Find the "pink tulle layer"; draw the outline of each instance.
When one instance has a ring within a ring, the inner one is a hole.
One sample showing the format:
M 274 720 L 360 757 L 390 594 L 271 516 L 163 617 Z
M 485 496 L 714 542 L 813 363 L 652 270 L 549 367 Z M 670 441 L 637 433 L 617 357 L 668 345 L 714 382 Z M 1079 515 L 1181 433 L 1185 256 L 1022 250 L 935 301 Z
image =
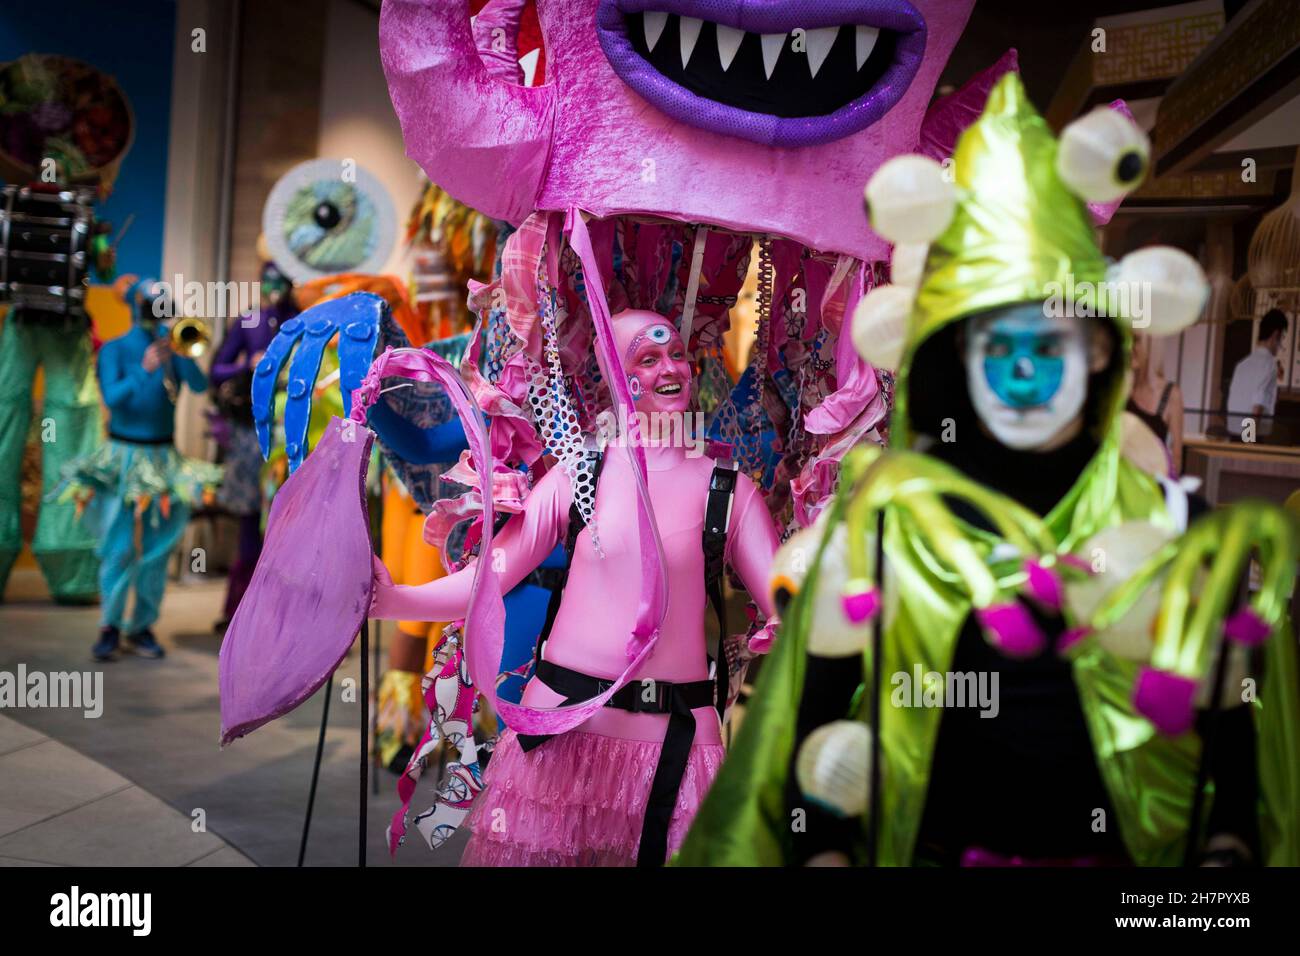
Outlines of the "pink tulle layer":
M 485 788 L 476 800 L 468 822 L 472 832 L 461 866 L 631 866 L 635 864 L 646 803 L 661 750 L 660 742 L 618 738 L 576 731 L 560 735 L 525 754 L 511 731 L 503 733 L 485 775 Z M 694 745 L 691 750 L 669 830 L 669 854 L 678 849 L 723 759 L 722 745 Z

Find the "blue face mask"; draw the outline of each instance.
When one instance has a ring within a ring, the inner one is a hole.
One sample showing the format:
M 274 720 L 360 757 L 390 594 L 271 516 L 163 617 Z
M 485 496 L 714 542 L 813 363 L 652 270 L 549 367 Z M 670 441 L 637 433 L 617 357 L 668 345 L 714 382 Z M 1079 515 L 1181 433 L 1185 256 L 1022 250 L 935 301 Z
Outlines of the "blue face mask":
M 1012 315 L 999 318 L 992 323 L 984 346 L 983 371 L 989 387 L 1001 402 L 1012 408 L 1030 408 L 1048 405 L 1061 388 L 1065 367 L 1065 344 L 1060 330 L 1044 327 L 1040 310 L 1037 317 Z

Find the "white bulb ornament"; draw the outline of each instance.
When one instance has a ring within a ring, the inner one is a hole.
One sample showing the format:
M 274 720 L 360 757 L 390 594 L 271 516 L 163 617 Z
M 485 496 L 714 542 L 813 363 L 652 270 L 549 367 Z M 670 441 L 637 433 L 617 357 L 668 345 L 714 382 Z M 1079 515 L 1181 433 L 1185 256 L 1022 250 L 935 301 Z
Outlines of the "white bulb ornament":
M 1057 173 L 1066 186 L 1087 202 L 1109 203 L 1122 198 L 1141 184 L 1149 166 L 1150 144 L 1144 132 L 1122 113 L 1101 105 L 1085 116 L 1068 125 L 1063 131 L 1059 141 L 1056 164 Z
M 808 653 L 820 657 L 847 657 L 861 654 L 865 649 L 872 633 L 870 626 L 850 622 L 843 612 L 842 595 L 847 579 L 847 526 L 841 523 L 835 527 L 821 560 L 815 592 L 812 596 L 811 625 L 808 637 Z M 784 616 L 790 601 L 803 589 L 807 574 L 820 548 L 829 520 L 830 509 L 826 508 L 811 527 L 798 531 L 782 544 L 774 557 L 769 580 L 769 590 L 774 607 Z
M 807 799 L 841 817 L 856 817 L 867 813 L 870 801 L 870 773 L 872 734 L 866 723 L 853 720 L 839 720 L 819 727 L 808 736 L 801 746 L 795 761 L 796 780 L 800 790 Z
M 915 291 L 919 288 L 929 248 L 929 243 L 898 243 L 892 251 L 890 273 L 892 285 Z
M 913 290 L 899 285 L 885 285 L 873 289 L 860 300 L 853 313 L 851 330 L 852 342 L 859 355 L 874 367 L 895 371 L 902 361 L 907 341 L 908 326 L 913 302 Z
M 904 155 L 892 158 L 880 166 L 867 184 L 865 195 L 871 227 L 891 243 L 929 243 L 941 235 L 951 221 L 956 207 L 957 192 L 954 183 L 950 182 L 939 163 L 921 155 Z
M 1174 335 L 1195 324 L 1200 316 L 1209 297 L 1210 287 L 1203 270 L 1193 257 L 1179 249 L 1168 246 L 1150 246 L 1124 256 L 1113 271 L 1112 295 L 1118 295 L 1120 307 L 1116 312 L 1129 319 L 1134 328 L 1155 336 Z
M 1064 593 L 1066 606 L 1080 623 L 1089 624 L 1104 599 L 1133 576 L 1144 563 L 1175 537 L 1174 533 L 1146 522 L 1133 521 L 1099 531 L 1076 554 L 1091 566 L 1093 574 L 1076 581 L 1071 575 L 1065 579 Z M 1155 622 L 1160 606 L 1164 576 L 1160 575 L 1140 596 L 1131 608 L 1112 625 L 1095 633 L 1096 640 L 1108 651 L 1122 658 L 1144 662 L 1150 660 Z

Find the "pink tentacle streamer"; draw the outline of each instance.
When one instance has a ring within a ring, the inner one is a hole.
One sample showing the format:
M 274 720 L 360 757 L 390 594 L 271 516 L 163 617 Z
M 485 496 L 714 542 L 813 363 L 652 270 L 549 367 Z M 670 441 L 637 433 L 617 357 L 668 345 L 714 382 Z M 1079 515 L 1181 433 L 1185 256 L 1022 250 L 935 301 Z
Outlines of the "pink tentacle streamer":
M 465 621 L 465 651 L 472 683 L 487 697 L 495 712 L 519 733 L 555 735 L 572 730 L 590 718 L 637 672 L 653 650 L 666 607 L 666 569 L 646 487 L 644 450 L 632 447 L 639 486 L 643 592 L 630 645 L 628 665 L 607 691 L 595 698 L 570 707 L 538 708 L 507 702 L 496 697 L 496 677 L 503 667 L 505 613 L 500 576 L 491 561 L 477 561 Z M 378 399 L 384 376 L 398 376 L 443 384 L 463 424 L 483 496 L 482 554 L 491 553 L 495 515 L 492 499 L 492 454 L 482 413 L 452 365 L 428 349 L 389 349 L 377 358 L 353 396 L 352 419 L 364 425 L 366 409 Z M 601 305 L 592 309 L 597 325 L 597 340 L 606 361 L 613 360 L 612 368 L 620 369 L 608 317 L 597 273 L 594 280 L 588 278 L 591 299 Z M 623 391 L 620 400 L 632 405 L 624 375 L 608 376 Z M 587 235 L 584 227 L 579 242 Z

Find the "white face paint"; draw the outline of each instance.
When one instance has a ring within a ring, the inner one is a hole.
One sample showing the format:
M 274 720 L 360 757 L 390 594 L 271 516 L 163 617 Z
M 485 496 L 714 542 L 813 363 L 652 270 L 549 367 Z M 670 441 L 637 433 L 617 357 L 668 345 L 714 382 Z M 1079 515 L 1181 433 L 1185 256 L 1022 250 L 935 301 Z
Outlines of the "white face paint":
M 1041 305 L 1032 304 L 971 320 L 966 338 L 965 362 L 972 405 L 985 426 L 1001 444 L 1016 450 L 1047 449 L 1077 421 L 1086 399 L 1089 378 L 1087 329 L 1078 319 L 1044 316 Z

